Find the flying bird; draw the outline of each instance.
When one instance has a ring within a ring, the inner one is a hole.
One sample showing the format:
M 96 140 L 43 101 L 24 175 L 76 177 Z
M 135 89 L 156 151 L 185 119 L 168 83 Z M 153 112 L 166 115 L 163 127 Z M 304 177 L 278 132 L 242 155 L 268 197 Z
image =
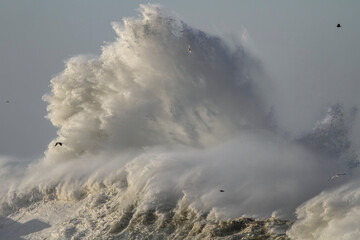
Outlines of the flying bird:
M 338 178 L 338 177 L 346 175 L 345 173 L 340 173 L 336 174 L 330 177 L 328 180 L 329 181 L 333 179 Z
M 6 103 L 9 103 L 9 100 L 7 100 Z
M 55 146 L 59 145 L 62 146 L 62 143 L 61 142 L 57 142 L 56 141 Z
M 188 52 L 191 53 L 192 52 L 191 49 L 190 45 L 188 45 Z
M 337 28 L 343 27 L 341 25 L 341 24 L 337 24 Z
M 220 189 L 220 192 L 224 192 L 224 190 Z

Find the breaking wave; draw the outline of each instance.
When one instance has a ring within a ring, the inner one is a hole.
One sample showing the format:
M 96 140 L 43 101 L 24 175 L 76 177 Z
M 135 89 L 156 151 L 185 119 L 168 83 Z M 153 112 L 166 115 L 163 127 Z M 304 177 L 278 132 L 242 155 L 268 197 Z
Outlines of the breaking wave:
M 52 92 L 43 98 L 48 104 L 48 118 L 58 129 L 58 137 L 50 143 L 43 160 L 24 166 L 11 159 L 0 158 L 1 173 L 0 178 L 8 183 L 0 188 L 2 197 L 0 211 L 5 218 L 24 223 L 30 219 L 38 219 L 51 225 L 27 236 L 33 239 L 47 238 L 52 239 L 138 239 L 144 237 L 151 239 L 218 239 L 266 237 L 272 239 L 287 239 L 286 232 L 294 239 L 309 239 L 310 231 L 316 240 L 333 233 L 324 224 L 330 222 L 346 224 L 344 218 L 317 219 L 328 208 L 340 208 L 343 215 L 360 206 L 357 198 L 349 189 L 357 188 L 354 184 L 337 187 L 356 178 L 358 163 L 357 150 L 350 137 L 350 130 L 356 118 L 356 108 L 347 111 L 341 104 L 331 106 L 327 114 L 312 130 L 292 140 L 279 133 L 272 105 L 265 96 L 270 83 L 259 61 L 240 45 L 231 45 L 222 39 L 193 28 L 168 14 L 162 7 L 154 5 L 141 5 L 139 18 L 125 18 L 122 24 L 112 23 L 117 36 L 115 41 L 103 46 L 101 56 L 78 56 L 67 60 L 65 70 L 51 80 Z M 339 191 L 346 194 L 344 198 L 337 198 L 327 207 L 319 203 Z M 328 177 L 339 171 L 346 172 L 346 176 L 329 184 Z M 291 222 L 279 219 L 294 220 L 294 210 L 306 200 L 310 200 L 295 211 L 299 219 L 291 226 Z M 352 227 L 359 229 L 358 225 L 349 225 L 349 237 L 357 236 Z M 336 204 L 346 202 L 347 196 L 355 198 L 351 206 Z M 53 146 L 59 140 L 64 146 Z

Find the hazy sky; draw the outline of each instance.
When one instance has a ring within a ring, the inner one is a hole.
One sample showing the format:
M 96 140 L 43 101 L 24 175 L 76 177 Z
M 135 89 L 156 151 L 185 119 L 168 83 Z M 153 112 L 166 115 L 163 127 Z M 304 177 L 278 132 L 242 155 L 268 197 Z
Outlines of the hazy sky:
M 271 100 L 279 106 L 278 115 L 283 116 L 290 109 L 297 108 L 281 122 L 286 130 L 301 131 L 314 123 L 317 109 L 313 106 L 315 102 L 327 103 L 335 100 L 351 104 L 360 100 L 354 98 L 360 88 L 359 79 L 360 54 L 359 1 L 257 1 L 251 0 L 245 1 L 116 1 L 23 1 L 1 0 L 0 6 L 0 154 L 24 159 L 40 157 L 50 141 L 56 136 L 56 130 L 45 117 L 46 106 L 41 97 L 50 90 L 48 86 L 51 78 L 64 69 L 64 60 L 79 54 L 101 54 L 101 45 L 114 40 L 115 34 L 109 22 L 120 21 L 124 17 L 137 16 L 136 10 L 140 3 L 159 3 L 175 13 L 183 20 L 193 26 L 217 34 L 232 35 L 239 38 L 246 31 L 250 49 L 262 62 L 275 84 L 279 97 Z M 299 117 L 308 107 L 311 114 Z M 344 27 L 337 30 L 336 23 L 341 23 Z M 288 99 L 284 103 L 281 99 Z M 299 103 L 299 99 L 306 99 Z

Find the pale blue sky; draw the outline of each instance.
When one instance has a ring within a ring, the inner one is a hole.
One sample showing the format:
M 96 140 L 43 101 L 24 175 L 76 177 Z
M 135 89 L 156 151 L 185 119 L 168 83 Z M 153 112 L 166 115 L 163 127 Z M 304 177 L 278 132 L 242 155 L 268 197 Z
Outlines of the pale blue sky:
M 284 114 L 296 106 L 298 110 L 293 111 L 282 123 L 287 130 L 296 126 L 301 130 L 313 122 L 314 114 L 298 117 L 308 107 L 319 101 L 330 102 L 334 99 L 351 104 L 358 101 L 357 92 L 360 88 L 359 82 L 360 52 L 360 36 L 359 19 L 360 1 L 337 1 L 333 0 L 311 1 L 256 1 L 252 0 L 244 1 L 122 1 L 108 0 L 103 1 L 87 0 L 69 1 L 1 0 L 0 6 L 0 155 L 8 155 L 20 158 L 30 158 L 39 157 L 47 147 L 48 142 L 56 135 L 56 130 L 45 117 L 46 105 L 41 99 L 44 94 L 50 91 L 48 86 L 52 76 L 64 69 L 64 60 L 78 54 L 100 54 L 104 41 L 113 41 L 115 36 L 110 24 L 113 21 L 121 21 L 122 17 L 137 16 L 136 10 L 140 3 L 160 3 L 191 25 L 216 34 L 240 36 L 244 28 L 248 32 L 252 50 L 262 62 L 277 87 L 280 97 L 272 99 L 279 105 L 279 115 Z M 337 30 L 336 23 L 341 23 L 344 27 Z M 306 98 L 299 104 L 299 99 Z

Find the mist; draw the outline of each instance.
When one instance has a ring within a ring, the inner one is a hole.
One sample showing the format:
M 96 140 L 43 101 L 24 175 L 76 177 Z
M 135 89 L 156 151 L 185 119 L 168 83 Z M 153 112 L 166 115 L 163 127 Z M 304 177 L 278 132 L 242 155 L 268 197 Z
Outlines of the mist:
M 2 194 L 0 213 L 8 215 L 32 204 L 43 201 L 66 201 L 79 203 L 85 199 L 116 192 L 123 208 L 136 202 L 136 212 L 151 210 L 161 211 L 178 208 L 183 205 L 201 214 L 206 213 L 208 220 L 221 220 L 244 215 L 259 218 L 274 216 L 287 219 L 298 219 L 289 234 L 295 238 L 303 233 L 298 233 L 305 221 L 312 221 L 313 215 L 308 216 L 308 207 L 317 206 L 323 198 L 332 198 L 330 194 L 339 191 L 350 193 L 357 175 L 359 138 L 359 123 L 357 119 L 357 108 L 359 100 L 354 91 L 337 91 L 338 83 L 320 81 L 313 85 L 305 81 L 297 84 L 310 91 L 308 95 L 291 96 L 290 84 L 281 85 L 268 74 L 260 60 L 239 42 L 230 46 L 229 41 L 193 28 L 157 5 L 140 5 L 138 18 L 125 18 L 122 23 L 111 23 L 117 36 L 115 41 L 104 45 L 100 56 L 81 55 L 68 59 L 65 63 L 65 69 L 51 80 L 51 92 L 42 98 L 48 103 L 48 118 L 58 129 L 56 139 L 49 143 L 44 159 L 22 165 L 13 160 L 1 159 L 1 179 L 7 183 L 1 190 Z M 347 172 L 345 177 L 329 183 L 328 178 L 339 172 Z M 358 82 L 345 82 L 345 89 L 354 89 Z M 346 205 L 336 206 L 340 212 L 349 210 Z M 315 207 L 320 215 L 326 208 Z M 53 146 L 59 140 L 64 146 Z M 357 199 L 351 207 L 358 208 Z M 346 201 L 342 198 L 335 201 Z

